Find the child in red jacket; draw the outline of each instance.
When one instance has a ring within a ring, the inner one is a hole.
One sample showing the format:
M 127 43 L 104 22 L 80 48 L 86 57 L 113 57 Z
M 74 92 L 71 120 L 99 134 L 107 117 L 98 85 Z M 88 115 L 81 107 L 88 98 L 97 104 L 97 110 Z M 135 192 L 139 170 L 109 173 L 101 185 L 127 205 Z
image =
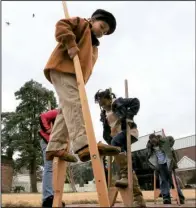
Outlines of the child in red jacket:
M 53 125 L 55 120 L 58 113 L 58 110 L 56 109 L 52 110 L 51 110 L 47 112 L 41 114 L 39 118 L 40 122 L 41 130 L 40 128 L 39 134 L 44 140 L 45 141 L 48 143 L 49 141 L 49 137 L 51 132 L 52 126 Z
M 54 109 L 49 111 L 48 111 L 41 114 L 39 118 L 40 122 L 40 126 L 41 128 L 39 132 L 39 134 L 41 137 L 42 138 L 40 142 L 41 147 L 44 161 L 44 169 L 42 183 L 42 207 L 52 207 L 54 195 L 53 197 L 52 175 L 52 161 L 47 161 L 46 158 L 46 150 L 48 142 L 49 142 L 51 130 L 52 130 L 52 126 L 54 123 L 59 110 L 58 109 Z M 63 208 L 64 206 L 64 202 L 62 202 Z

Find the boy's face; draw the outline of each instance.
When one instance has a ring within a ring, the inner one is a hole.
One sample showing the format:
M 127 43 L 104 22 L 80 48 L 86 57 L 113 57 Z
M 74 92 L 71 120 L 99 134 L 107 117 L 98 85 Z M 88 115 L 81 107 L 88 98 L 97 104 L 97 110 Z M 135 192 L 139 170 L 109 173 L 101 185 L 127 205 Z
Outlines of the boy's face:
M 109 99 L 104 98 L 100 98 L 99 101 L 99 105 L 102 107 L 108 106 L 107 107 L 111 106 L 112 101 Z
M 158 146 L 158 138 L 154 137 L 150 139 L 151 144 L 154 146 Z
M 97 38 L 100 38 L 104 35 L 108 33 L 109 29 L 109 25 L 105 22 L 101 20 L 93 20 L 92 23 L 92 29 L 91 29 L 94 34 Z

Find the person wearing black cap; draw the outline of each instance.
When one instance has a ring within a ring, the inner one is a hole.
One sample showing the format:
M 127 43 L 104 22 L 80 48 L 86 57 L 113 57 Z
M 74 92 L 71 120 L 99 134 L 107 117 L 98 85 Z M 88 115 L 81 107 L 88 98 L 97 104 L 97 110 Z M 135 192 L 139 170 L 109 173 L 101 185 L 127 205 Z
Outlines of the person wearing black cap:
M 79 159 L 83 162 L 90 160 L 90 155 L 83 117 L 79 93 L 74 66 L 72 59 L 78 54 L 80 61 L 84 82 L 86 84 L 92 73 L 93 68 L 98 56 L 99 37 L 100 38 L 104 35 L 111 35 L 116 30 L 116 19 L 111 13 L 102 9 L 98 9 L 92 14 L 91 18 L 87 19 L 76 17 L 67 19 L 63 19 L 57 22 L 56 26 L 55 37 L 58 43 L 47 63 L 44 69 L 44 73 L 46 77 L 53 85 L 59 98 L 59 102 L 60 110 L 56 118 L 51 134 L 50 140 L 47 146 L 46 153 L 46 160 L 53 160 L 54 157 L 58 157 L 63 160 L 70 162 L 77 162 L 77 158 L 72 154 L 67 151 L 67 144 L 69 139 L 71 140 L 74 154 L 78 154 Z M 100 155 L 105 156 L 116 155 L 120 153 L 120 149 L 111 145 L 106 145 L 100 142 L 98 144 L 98 148 Z
M 94 26 L 102 23 L 99 21 L 102 21 L 107 24 L 107 27 L 109 27 L 107 31 L 104 35 L 109 35 L 113 33 L 115 31 L 116 27 L 116 21 L 114 16 L 110 13 L 102 9 L 99 9 L 97 10 L 92 14 L 91 18 L 92 26 Z M 97 38 L 99 38 L 98 36 Z M 96 36 L 96 33 L 95 34 Z

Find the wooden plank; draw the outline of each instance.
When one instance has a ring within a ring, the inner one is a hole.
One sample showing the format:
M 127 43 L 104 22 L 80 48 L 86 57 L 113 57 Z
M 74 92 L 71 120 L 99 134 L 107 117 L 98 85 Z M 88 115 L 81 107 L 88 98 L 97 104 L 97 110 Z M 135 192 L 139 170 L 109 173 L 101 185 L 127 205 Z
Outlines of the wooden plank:
M 132 203 L 133 203 L 130 198 L 132 197 L 129 197 L 133 194 L 131 193 L 132 191 L 129 187 L 125 188 L 127 189 L 119 188 L 118 189 L 121 195 L 123 203 L 124 203 L 124 206 L 129 207 L 133 207 Z
M 154 170 L 154 204 L 156 204 L 156 174 Z
M 66 171 L 67 165 L 68 163 L 62 160 L 61 160 L 57 157 L 56 156 L 53 160 L 53 186 L 54 196 L 53 203 L 53 207 L 62 207 L 62 202 L 63 190 L 65 182 L 66 176 Z
M 114 204 L 116 200 L 118 193 L 118 188 L 114 187 L 109 187 L 109 194 L 110 206 L 111 208 Z
M 108 159 L 108 188 L 110 188 L 112 184 L 112 156 L 109 156 Z
M 172 172 L 172 179 L 174 187 L 173 193 L 172 197 L 173 195 L 174 197 L 177 201 L 177 204 L 180 205 L 180 201 L 178 192 L 177 188 L 177 184 L 175 178 L 173 170 Z
M 158 199 L 160 194 L 161 193 L 159 188 L 158 190 L 156 187 L 156 171 L 154 171 L 154 203 L 155 205 L 157 201 L 157 197 Z
M 100 159 L 99 153 L 98 151 L 97 144 L 94 131 L 91 117 L 90 112 L 88 101 L 85 89 L 83 77 L 80 63 L 78 55 L 76 55 L 73 60 L 76 76 L 79 93 L 81 102 L 83 117 L 85 125 L 87 138 L 88 138 L 88 142 L 91 158 L 93 171 L 95 179 L 96 186 L 98 194 L 98 198 L 100 206 L 103 207 L 108 207 L 111 205 L 110 204 L 106 182 L 104 169 L 102 161 Z M 67 7 L 65 1 L 63 1 L 63 6 L 66 17 L 67 19 L 69 16 Z
M 53 203 L 53 207 L 62 207 L 62 199 L 64 183 L 65 183 L 66 173 L 67 164 L 66 162 L 61 160 L 57 157 L 54 157 L 53 162 L 53 176 L 52 180 L 54 196 Z M 49 100 L 48 105 L 48 109 L 51 110 L 51 104 Z M 52 127 L 52 122 L 51 124 L 51 129 Z
M 110 181 L 109 185 L 109 195 L 111 206 L 113 206 L 116 200 L 116 199 L 118 192 L 120 192 L 123 202 L 126 207 L 132 207 L 133 205 L 133 185 L 132 164 L 131 147 L 130 130 L 130 128 L 127 123 L 127 147 L 128 167 L 128 187 L 125 189 L 121 188 L 111 187 L 111 164 L 108 167 L 108 181 Z M 128 82 L 129 81 L 125 80 L 125 97 L 128 98 Z M 110 162 L 111 163 L 111 159 L 107 162 Z
M 126 201 L 125 202 L 128 206 L 132 207 L 133 205 L 133 176 L 132 163 L 131 146 L 131 139 L 130 128 L 128 124 L 128 122 L 126 122 L 127 128 L 127 154 L 128 176 L 128 186 L 127 190 L 121 191 L 121 196 L 123 192 L 123 195 L 125 195 L 126 191 L 129 197 L 127 197 L 123 196 Z M 125 80 L 125 97 L 127 98 L 129 97 L 128 88 L 128 82 L 129 81 Z

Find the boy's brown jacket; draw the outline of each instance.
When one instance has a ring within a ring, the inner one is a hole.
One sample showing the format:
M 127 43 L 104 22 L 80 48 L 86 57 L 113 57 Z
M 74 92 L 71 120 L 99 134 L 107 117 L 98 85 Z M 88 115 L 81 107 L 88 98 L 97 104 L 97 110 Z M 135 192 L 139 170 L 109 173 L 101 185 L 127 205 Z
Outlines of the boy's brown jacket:
M 52 53 L 45 67 L 44 72 L 47 79 L 51 82 L 49 71 L 51 70 L 55 70 L 63 72 L 75 74 L 75 71 L 73 62 L 68 55 L 67 50 L 73 47 L 78 47 L 80 51 L 78 54 L 80 61 L 82 71 L 84 80 L 86 84 L 92 72 L 93 67 L 97 59 L 98 55 L 98 49 L 96 46 L 92 46 L 91 34 L 90 23 L 85 19 L 80 18 L 78 17 L 68 19 L 63 19 L 57 22 L 55 36 L 58 44 Z

